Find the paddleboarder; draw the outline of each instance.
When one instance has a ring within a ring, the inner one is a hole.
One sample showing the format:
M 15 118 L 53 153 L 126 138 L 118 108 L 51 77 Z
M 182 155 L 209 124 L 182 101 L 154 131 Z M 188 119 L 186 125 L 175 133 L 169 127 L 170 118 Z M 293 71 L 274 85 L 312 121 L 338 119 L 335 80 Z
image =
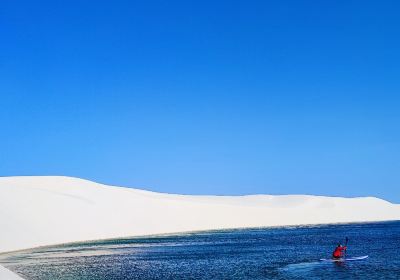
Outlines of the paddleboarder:
M 333 258 L 335 259 L 339 259 L 344 257 L 346 249 L 347 249 L 347 246 L 343 246 L 339 243 L 337 247 L 335 249 L 333 253 Z
M 368 255 L 357 257 L 347 257 L 346 254 L 347 247 L 349 239 L 346 236 L 346 241 L 344 246 L 340 243 L 338 243 L 338 244 L 334 251 L 332 255 L 332 258 L 328 259 L 320 259 L 320 261 L 335 262 L 353 261 L 364 260 L 368 258 Z

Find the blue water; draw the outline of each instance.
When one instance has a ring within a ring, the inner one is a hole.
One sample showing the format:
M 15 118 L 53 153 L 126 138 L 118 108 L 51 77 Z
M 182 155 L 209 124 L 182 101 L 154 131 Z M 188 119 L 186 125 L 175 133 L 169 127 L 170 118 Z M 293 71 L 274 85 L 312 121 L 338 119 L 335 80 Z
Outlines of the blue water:
M 56 246 L 31 250 L 0 256 L 0 263 L 24 277 L 33 280 L 76 279 L 95 280 L 150 279 L 400 279 L 400 222 L 276 228 L 221 231 L 161 237 L 124 239 Z M 348 256 L 370 255 L 367 260 L 339 263 L 319 262 L 319 258 L 328 258 L 338 241 L 343 240 L 347 235 L 349 240 Z

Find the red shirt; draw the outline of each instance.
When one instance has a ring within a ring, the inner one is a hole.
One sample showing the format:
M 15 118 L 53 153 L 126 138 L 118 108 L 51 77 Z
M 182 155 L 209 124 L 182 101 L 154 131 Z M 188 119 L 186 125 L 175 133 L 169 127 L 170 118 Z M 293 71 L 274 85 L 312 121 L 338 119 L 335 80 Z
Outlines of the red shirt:
M 343 257 L 344 253 L 344 251 L 348 248 L 345 246 L 338 246 L 333 253 L 333 257 L 335 258 L 339 258 Z

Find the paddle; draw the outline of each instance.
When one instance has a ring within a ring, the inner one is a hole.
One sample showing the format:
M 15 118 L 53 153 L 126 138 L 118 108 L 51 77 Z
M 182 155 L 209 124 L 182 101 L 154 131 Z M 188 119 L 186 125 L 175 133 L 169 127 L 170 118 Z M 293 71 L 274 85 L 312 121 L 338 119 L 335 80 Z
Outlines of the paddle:
M 344 254 L 344 258 L 346 258 L 347 249 L 348 241 L 349 241 L 348 237 L 346 237 L 345 246 L 346 248 Z

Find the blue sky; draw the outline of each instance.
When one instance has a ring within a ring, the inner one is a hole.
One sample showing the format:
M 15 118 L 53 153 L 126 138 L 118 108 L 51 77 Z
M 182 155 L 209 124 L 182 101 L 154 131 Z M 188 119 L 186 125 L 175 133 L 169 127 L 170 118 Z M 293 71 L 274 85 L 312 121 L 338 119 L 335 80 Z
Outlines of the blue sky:
M 2 1 L 0 12 L 0 134 L 0 175 L 60 175 L 75 176 L 110 184 L 131 186 L 165 192 L 200 194 L 299 193 L 347 196 L 376 196 L 400 203 L 400 78 L 400 22 L 398 1 L 197 1 L 70 1 Z

